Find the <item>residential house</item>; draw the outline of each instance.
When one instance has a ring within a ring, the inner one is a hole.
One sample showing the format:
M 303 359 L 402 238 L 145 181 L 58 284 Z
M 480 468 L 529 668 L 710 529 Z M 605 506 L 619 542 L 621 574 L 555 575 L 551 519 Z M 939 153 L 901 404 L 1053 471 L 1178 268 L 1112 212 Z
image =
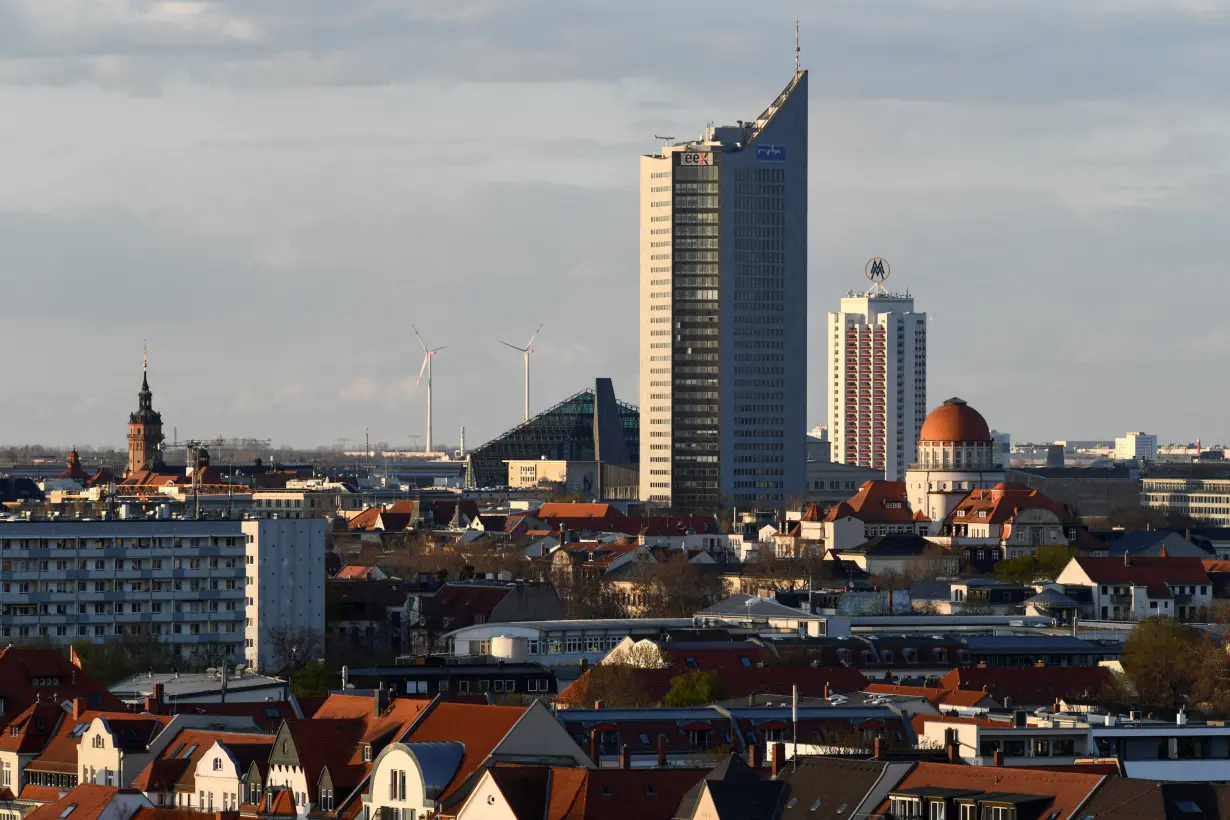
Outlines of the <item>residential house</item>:
M 876 536 L 900 534 L 927 534 L 930 521 L 920 513 L 916 516 L 910 509 L 905 483 L 900 481 L 871 481 L 865 483 L 853 497 L 832 507 L 823 519 L 823 543 L 826 550 L 839 550 L 859 545 Z
M 1103 545 L 1088 534 L 1071 511 L 1037 491 L 1021 485 L 1000 483 L 989 489 L 973 489 L 949 514 L 936 534 L 952 547 L 964 552 L 970 564 L 982 571 L 989 569 L 998 561 L 1034 554 L 1039 546 L 1052 545 L 1082 549 L 1094 553 L 1104 549 Z
M 955 575 L 959 572 L 961 560 L 959 555 L 921 535 L 909 533 L 874 536 L 860 544 L 843 548 L 835 548 L 829 551 L 842 561 L 850 562 L 870 575 L 882 577 L 897 576 L 924 578 Z
M 1056 772 L 1037 768 L 975 767 L 942 763 L 920 762 L 890 791 L 888 796 L 871 815 L 902 820 L 906 818 L 927 818 L 997 820 L 1068 820 L 1081 816 L 1078 812 L 1104 780 L 1105 775 L 1070 772 Z
M 540 702 L 527 708 L 440 702 L 433 705 L 403 738 L 386 746 L 373 760 L 371 774 L 361 798 L 365 818 L 386 816 L 425 817 L 438 813 L 454 815 L 488 769 L 500 762 L 589 768 L 590 760 Z
M 1098 695 L 1111 681 L 1111 671 L 1103 666 L 1067 667 L 1038 666 L 1021 668 L 993 668 L 975 666 L 954 668 L 940 680 L 940 686 L 952 690 L 971 690 L 984 692 L 1009 708 L 1023 708 L 1052 707 L 1057 700 L 1066 699 L 1090 698 Z
M 1101 620 L 1134 621 L 1161 614 L 1183 620 L 1194 620 L 1212 603 L 1213 586 L 1200 558 L 1169 558 L 1163 549 L 1161 558 L 1137 558 L 1126 552 L 1119 558 L 1077 556 L 1067 564 L 1056 580 L 1059 584 L 1088 587 L 1092 596 L 1092 617 Z
M 456 814 L 457 820 L 580 820 L 673 820 L 682 801 L 702 775 L 698 769 L 592 769 L 572 767 L 506 766 L 497 765 L 486 770 Z

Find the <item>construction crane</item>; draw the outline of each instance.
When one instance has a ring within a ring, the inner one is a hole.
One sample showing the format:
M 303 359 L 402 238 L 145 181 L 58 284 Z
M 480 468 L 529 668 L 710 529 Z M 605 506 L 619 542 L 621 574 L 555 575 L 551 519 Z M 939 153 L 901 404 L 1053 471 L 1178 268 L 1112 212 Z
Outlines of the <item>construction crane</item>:
M 184 442 L 188 463 L 192 464 L 192 490 L 194 511 L 193 516 L 194 520 L 200 520 L 200 494 L 199 490 L 200 484 L 201 452 L 205 451 L 208 455 L 208 447 L 223 448 L 227 443 L 225 439 L 219 437 L 215 439 L 206 441 L 191 439 Z M 231 513 L 231 503 L 228 499 L 228 519 Z M 233 485 L 232 481 L 227 483 Z

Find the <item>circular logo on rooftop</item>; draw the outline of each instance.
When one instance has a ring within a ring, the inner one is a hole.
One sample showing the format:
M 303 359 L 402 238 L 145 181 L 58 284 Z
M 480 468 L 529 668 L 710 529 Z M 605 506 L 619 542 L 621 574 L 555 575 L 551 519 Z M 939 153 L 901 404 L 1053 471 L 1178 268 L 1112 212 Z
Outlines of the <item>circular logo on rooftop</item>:
M 891 267 L 887 260 L 879 257 L 875 257 L 867 261 L 865 268 L 865 277 L 872 282 L 881 283 L 887 280 L 891 274 Z

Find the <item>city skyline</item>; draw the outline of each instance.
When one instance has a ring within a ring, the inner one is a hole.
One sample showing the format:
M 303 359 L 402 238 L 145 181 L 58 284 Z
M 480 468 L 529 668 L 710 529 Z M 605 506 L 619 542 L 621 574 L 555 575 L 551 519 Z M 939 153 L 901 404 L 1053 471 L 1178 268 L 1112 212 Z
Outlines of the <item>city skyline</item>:
M 753 115 L 793 61 L 793 12 L 750 20 L 730 3 L 688 26 L 673 8 L 643 45 L 652 60 L 624 57 L 618 32 L 636 23 L 637 11 L 557 8 L 516 12 L 480 2 L 394 13 L 361 2 L 344 21 L 326 6 L 220 4 L 176 11 L 84 3 L 76 17 L 27 3 L 0 11 L 0 171 L 0 261 L 12 282 L 0 318 L 38 367 L 25 364 L 0 414 L 3 442 L 122 446 L 142 337 L 151 337 L 151 377 L 166 424 L 184 435 L 256 435 L 303 447 L 372 435 L 400 443 L 425 423 L 411 319 L 454 356 L 436 382 L 436 427 L 447 442 L 464 423 L 469 441 L 483 442 L 520 421 L 523 375 L 498 344 L 550 305 L 551 340 L 535 350 L 535 412 L 606 374 L 621 398 L 636 403 L 636 340 L 591 331 L 596 299 L 603 317 L 636 315 L 636 155 L 655 149 L 654 133 L 691 137 L 704 120 Z M 1217 221 L 1227 124 L 1215 104 L 1226 96 L 1220 55 L 1200 47 L 1220 35 L 1224 20 L 1195 6 L 977 8 L 902 4 L 891 21 L 849 2 L 802 12 L 803 65 L 812 71 L 809 426 L 824 422 L 822 317 L 859 280 L 866 257 L 888 257 L 902 280 L 928 295 L 930 396 L 964 395 L 1018 441 L 1104 437 L 1144 428 L 1167 440 L 1230 441 L 1216 400 L 1175 406 L 1161 391 L 1140 391 L 1141 371 L 1194 382 L 1229 344 L 1215 324 L 1190 321 L 1192 303 L 1228 295 L 1209 260 L 1223 256 Z M 1151 283 L 1161 273 L 1189 284 L 1161 290 Z M 710 46 L 739 43 L 733 59 Z

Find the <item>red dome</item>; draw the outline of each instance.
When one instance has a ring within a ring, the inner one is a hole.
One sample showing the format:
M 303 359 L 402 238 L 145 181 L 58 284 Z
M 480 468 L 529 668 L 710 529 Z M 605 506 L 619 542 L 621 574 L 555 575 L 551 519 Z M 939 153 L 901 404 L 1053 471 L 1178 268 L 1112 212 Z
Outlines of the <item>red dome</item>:
M 919 439 L 924 442 L 991 442 L 990 428 L 981 414 L 960 398 L 951 398 L 927 416 L 920 432 Z

